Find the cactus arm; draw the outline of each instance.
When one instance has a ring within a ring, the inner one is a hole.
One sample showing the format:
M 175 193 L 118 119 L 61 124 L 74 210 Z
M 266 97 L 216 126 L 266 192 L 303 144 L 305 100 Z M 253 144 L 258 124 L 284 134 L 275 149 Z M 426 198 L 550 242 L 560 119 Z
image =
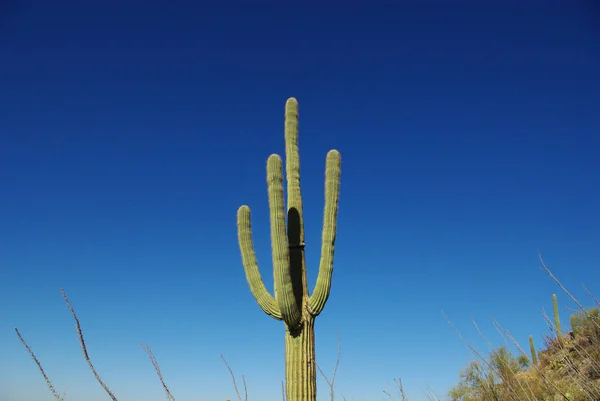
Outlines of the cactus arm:
M 252 294 L 263 311 L 268 315 L 278 320 L 282 320 L 282 316 L 275 298 L 269 293 L 264 284 L 259 270 L 252 240 L 251 223 L 251 215 L 250 208 L 245 205 L 238 208 L 237 217 L 238 240 L 245 272 L 248 283 Z
M 325 184 L 325 201 L 321 256 L 319 270 L 315 288 L 309 300 L 309 310 L 313 316 L 319 315 L 322 311 L 328 298 L 330 293 L 336 234 L 341 170 L 341 154 L 336 150 L 331 150 L 327 155 L 326 163 Z
M 286 152 L 285 150 L 286 160 L 287 198 L 287 204 L 288 210 L 293 208 L 296 209 L 299 215 L 300 227 L 300 231 L 298 237 L 299 244 L 292 244 L 290 245 L 302 246 L 304 242 L 303 212 L 300 185 L 300 168 L 298 142 L 298 103 L 296 99 L 292 97 L 287 100 L 285 108 L 285 134 Z
M 287 208 L 288 212 L 287 227 L 287 234 L 289 250 L 290 270 L 297 305 L 304 305 L 304 298 L 308 296 L 308 289 L 306 269 L 306 264 L 304 256 L 305 238 L 304 231 L 303 208 L 300 184 L 300 162 L 298 144 L 298 103 L 296 99 L 292 97 L 286 101 L 284 130 L 285 138 L 286 171 L 287 191 Z
M 267 176 L 270 216 L 271 234 L 272 254 L 274 270 L 275 298 L 279 306 L 282 318 L 288 327 L 296 328 L 300 322 L 301 318 L 301 311 L 296 301 L 292 279 L 290 272 L 290 262 L 288 242 L 286 232 L 285 209 L 283 195 L 283 171 L 281 158 L 278 155 L 274 154 L 268 158 L 267 165 Z

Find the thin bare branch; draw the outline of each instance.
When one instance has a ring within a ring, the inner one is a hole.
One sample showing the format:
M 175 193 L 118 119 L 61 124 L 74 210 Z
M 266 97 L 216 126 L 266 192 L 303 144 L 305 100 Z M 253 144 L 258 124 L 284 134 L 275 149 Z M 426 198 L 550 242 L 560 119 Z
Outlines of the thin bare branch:
M 471 317 L 472 322 L 478 333 L 490 347 L 492 349 L 494 349 L 495 348 L 491 342 L 483 333 L 480 329 L 473 317 Z
M 176 401 L 165 382 L 160 368 L 158 363 L 149 345 L 147 344 L 140 344 L 150 359 L 152 364 L 153 365 L 161 383 L 165 391 L 166 395 L 168 401 Z
M 599 300 L 587 289 L 585 285 L 582 285 L 582 286 L 586 292 L 594 301 L 599 308 L 600 306 L 600 300 Z
M 20 340 L 27 350 L 35 362 L 44 378 L 45 381 L 53 395 L 58 401 L 63 401 L 63 397 L 59 396 L 57 392 L 45 372 L 41 364 L 34 353 L 20 333 L 18 328 L 14 328 L 14 329 Z
M 399 392 L 401 396 L 402 401 L 408 401 L 408 397 L 405 392 L 401 378 L 396 378 L 398 379 L 394 379 L 394 381 L 396 384 L 398 388 Z
M 585 316 L 589 316 L 587 311 L 581 304 L 563 285 L 554 275 L 545 264 L 541 256 L 540 252 L 538 252 L 538 257 L 541 263 L 542 263 L 542 267 L 546 272 L 561 288 L 573 301 L 581 310 Z M 595 297 L 589 292 L 585 286 L 583 287 L 589 295 L 593 298 L 596 303 L 600 305 Z M 594 321 L 593 323 L 598 327 L 600 327 L 599 323 Z
M 339 334 L 336 330 L 337 344 L 337 356 L 333 371 L 331 380 L 327 377 L 315 359 L 314 363 L 319 372 L 323 377 L 326 381 L 330 389 L 330 401 L 335 401 L 335 397 L 334 386 L 337 372 L 339 365 L 341 354 L 341 343 Z
M 242 401 L 242 399 L 235 377 L 235 375 L 232 369 L 222 354 L 221 353 L 221 358 L 225 364 L 231 376 L 234 388 L 235 391 L 238 398 L 238 401 Z M 246 383 L 245 378 L 242 374 L 242 379 L 244 387 L 245 397 L 244 401 L 248 401 L 248 396 Z
M 558 284 L 561 288 L 575 303 L 585 314 L 586 310 L 579 302 L 563 285 L 554 275 L 547 267 L 544 261 L 543 260 L 540 252 L 538 252 L 538 257 L 542 265 L 543 270 L 545 270 L 548 275 Z
M 543 308 L 542 309 L 542 316 L 544 319 L 548 328 L 554 333 L 557 333 L 557 329 L 554 320 L 549 317 Z
M 442 314 L 448 324 L 452 327 L 459 337 L 464 344 L 487 365 L 490 370 L 498 376 L 500 376 L 500 372 L 486 359 L 463 337 L 461 332 L 456 328 L 443 311 L 442 310 Z M 486 385 L 491 388 L 491 384 Z
M 98 382 L 107 393 L 113 401 L 118 401 L 114 394 L 110 390 L 108 387 L 102 380 L 98 374 L 91 361 L 88 354 L 87 349 L 82 332 L 79 320 L 64 290 L 61 288 L 61 292 L 66 303 L 69 308 L 74 319 L 75 320 L 76 328 L 84 357 L 93 374 Z
M 246 380 L 244 375 L 241 375 L 244 388 L 245 401 L 249 400 L 248 399 L 248 395 L 247 386 Z

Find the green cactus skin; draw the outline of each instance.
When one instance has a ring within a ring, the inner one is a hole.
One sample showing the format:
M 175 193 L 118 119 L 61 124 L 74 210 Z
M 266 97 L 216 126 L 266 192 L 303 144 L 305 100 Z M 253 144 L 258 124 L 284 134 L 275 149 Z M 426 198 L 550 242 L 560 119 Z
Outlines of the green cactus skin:
M 287 228 L 283 191 L 283 170 L 281 157 L 273 153 L 267 160 L 267 177 L 270 217 L 272 256 L 274 272 L 274 297 L 269 293 L 264 284 L 258 267 L 252 240 L 250 207 L 244 205 L 239 208 L 237 214 L 238 240 L 246 276 L 252 294 L 263 311 L 274 319 L 283 320 L 285 328 L 285 372 L 287 401 L 316 401 L 316 377 L 314 323 L 316 317 L 321 313 L 330 294 L 336 234 L 341 169 L 341 156 L 337 150 L 329 151 L 326 158 L 325 185 L 325 202 L 320 265 L 315 287 L 310 296 L 308 289 L 304 249 L 304 227 L 302 201 L 300 187 L 300 169 L 298 145 L 298 104 L 295 98 L 288 98 L 285 108 L 285 144 L 287 187 Z
M 559 313 L 556 294 L 553 294 L 552 297 L 553 301 L 554 319 L 556 328 L 557 338 L 561 338 L 561 327 L 560 322 Z
M 533 342 L 533 338 L 530 334 L 529 339 L 529 341 L 531 354 L 533 365 L 537 365 L 538 364 L 537 355 L 535 349 L 534 340 Z

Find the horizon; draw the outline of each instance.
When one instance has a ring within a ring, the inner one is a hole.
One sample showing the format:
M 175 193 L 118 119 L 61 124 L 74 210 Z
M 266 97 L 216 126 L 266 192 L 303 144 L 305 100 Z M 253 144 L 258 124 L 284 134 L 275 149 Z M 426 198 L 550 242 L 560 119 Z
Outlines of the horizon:
M 434 2 L 308 7 L 253 5 L 207 6 L 203 4 L 129 1 L 88 4 L 66 1 L 57 6 L 36 0 L 0 5 L 0 104 L 0 175 L 5 196 L 0 198 L 2 214 L 0 354 L 8 363 L 0 365 L 0 400 L 37 401 L 53 399 L 40 373 L 13 330 L 17 326 L 64 400 L 107 400 L 83 358 L 72 318 L 59 290 L 64 288 L 79 317 L 90 357 L 99 374 L 120 401 L 163 400 L 164 391 L 140 343 L 148 343 L 157 359 L 167 384 L 177 401 L 236 399 L 223 354 L 239 381 L 244 374 L 250 399 L 280 399 L 284 356 L 284 326 L 261 312 L 247 284 L 237 242 L 236 211 L 243 204 L 251 207 L 254 244 L 262 277 L 272 294 L 273 282 L 265 166 L 269 154 L 284 155 L 283 121 L 285 100 L 294 96 L 299 102 L 299 145 L 309 288 L 314 287 L 320 257 L 325 157 L 330 148 L 339 150 L 342 158 L 338 225 L 331 295 L 315 325 L 317 362 L 329 377 L 336 361 L 338 332 L 342 353 L 336 379 L 336 396 L 351 401 L 379 399 L 400 377 L 411 401 L 423 400 L 427 388 L 443 396 L 458 382 L 461 368 L 476 358 L 443 317 L 442 310 L 470 343 L 486 355 L 491 349 L 472 324 L 472 318 L 495 347 L 505 344 L 489 317 L 495 318 L 526 349 L 529 334 L 541 348 L 543 336 L 550 333 L 541 311 L 552 312 L 552 294 L 557 293 L 564 333 L 573 303 L 541 268 L 538 251 L 551 271 L 586 308 L 594 305 L 581 283 L 599 298 L 600 189 L 598 152 L 600 125 L 600 10 L 591 2 L 473 4 L 440 5 Z M 318 376 L 318 401 L 330 400 L 327 382 Z

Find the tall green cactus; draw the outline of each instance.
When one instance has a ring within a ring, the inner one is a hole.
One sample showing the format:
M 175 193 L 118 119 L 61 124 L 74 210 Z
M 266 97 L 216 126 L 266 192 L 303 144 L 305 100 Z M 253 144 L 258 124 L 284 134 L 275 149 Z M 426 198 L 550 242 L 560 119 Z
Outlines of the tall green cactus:
M 326 161 L 325 184 L 325 202 L 320 265 L 317 280 L 313 292 L 309 295 L 304 254 L 305 242 L 303 212 L 300 185 L 300 171 L 298 145 L 298 104 L 295 98 L 288 98 L 285 108 L 285 147 L 287 186 L 287 228 L 283 191 L 283 176 L 282 161 L 279 155 L 273 154 L 267 159 L 267 177 L 270 217 L 272 256 L 274 272 L 274 297 L 269 293 L 264 284 L 258 267 L 252 240 L 250 207 L 244 205 L 239 208 L 237 214 L 238 240 L 246 276 L 252 294 L 263 311 L 268 315 L 278 320 L 283 320 L 285 328 L 285 363 L 286 397 L 287 401 L 316 401 L 316 378 L 314 324 L 315 317 L 321 313 L 330 294 L 337 220 L 341 166 L 341 156 L 337 150 L 328 151 Z
M 560 322 L 559 313 L 556 294 L 552 295 L 553 302 L 553 306 L 554 318 L 556 330 L 557 338 L 560 339 L 561 337 L 561 327 Z
M 533 338 L 530 334 L 529 339 L 530 349 L 533 365 L 537 365 L 538 363 L 535 347 Z

